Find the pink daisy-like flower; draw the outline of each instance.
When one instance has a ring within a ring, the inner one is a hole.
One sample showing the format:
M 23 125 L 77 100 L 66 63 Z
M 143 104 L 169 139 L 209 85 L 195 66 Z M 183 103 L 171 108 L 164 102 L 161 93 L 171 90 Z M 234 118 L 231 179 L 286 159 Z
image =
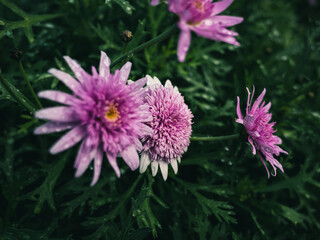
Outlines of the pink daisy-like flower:
M 164 180 L 166 180 L 168 175 L 168 164 L 171 164 L 175 174 L 178 172 L 178 162 L 180 163 L 182 154 L 186 151 L 190 143 L 190 139 L 192 131 L 191 125 L 193 116 L 188 106 L 184 103 L 184 99 L 179 92 L 177 87 L 173 87 L 169 79 L 163 86 L 157 77 L 152 78 L 147 75 L 147 95 L 145 98 L 146 105 L 148 106 L 153 118 L 154 119 L 146 124 L 153 130 L 153 134 L 142 139 L 143 146 L 140 164 L 140 173 L 145 172 L 149 164 L 151 163 L 152 176 L 156 176 L 159 166 Z
M 178 44 L 177 56 L 180 62 L 184 61 L 191 42 L 191 30 L 203 37 L 216 41 L 222 41 L 239 47 L 239 44 L 234 37 L 238 35 L 236 32 L 227 29 L 226 27 L 232 26 L 240 23 L 243 21 L 243 17 L 225 16 L 215 16 L 225 10 L 234 0 L 224 0 L 212 3 L 212 0 L 169 0 L 169 9 L 170 11 L 179 15 L 180 19 L 178 25 L 181 31 Z
M 261 154 L 262 153 L 273 168 L 274 172 L 274 176 L 276 176 L 276 166 L 283 172 L 284 172 L 282 165 L 273 157 L 274 153 L 277 157 L 281 153 L 289 154 L 278 146 L 283 141 L 277 136 L 272 134 L 276 132 L 273 128 L 276 122 L 269 123 L 270 119 L 271 121 L 272 114 L 268 112 L 271 106 L 271 102 L 265 105 L 265 102 L 262 102 L 264 96 L 266 92 L 265 88 L 257 99 L 252 105 L 253 96 L 254 96 L 255 89 L 253 86 L 253 90 L 251 98 L 249 89 L 247 88 L 248 95 L 246 111 L 246 115 L 243 119 L 240 108 L 240 99 L 241 98 L 237 97 L 237 111 L 238 119 L 235 119 L 237 123 L 243 124 L 248 134 L 248 140 L 252 147 L 252 151 L 254 155 L 258 152 L 260 158 L 268 173 L 268 178 L 270 178 L 270 173 L 263 160 Z
M 94 160 L 94 176 L 91 185 L 96 183 L 100 174 L 103 156 L 103 152 L 105 152 L 108 160 L 118 177 L 120 177 L 120 171 L 116 161 L 116 156 L 120 153 L 122 157 L 129 167 L 134 171 L 139 165 L 139 157 L 136 150 L 142 151 L 142 145 L 138 138 L 152 133 L 152 129 L 144 124 L 152 119 L 151 115 L 143 102 L 143 97 L 147 94 L 142 87 L 146 82 L 146 77 L 128 85 L 126 84 L 132 64 L 128 61 L 120 70 L 116 70 L 114 74 L 110 74 L 110 60 L 104 52 L 101 53 L 99 72 L 92 66 L 92 75 L 85 72 L 77 62 L 68 57 L 64 57 L 77 79 L 66 73 L 55 69 L 50 69 L 49 72 L 63 82 L 66 86 L 72 90 L 73 95 L 55 90 L 40 91 L 39 96 L 66 105 L 43 109 L 36 112 L 35 116 L 40 119 L 51 121 L 35 129 L 35 134 L 44 134 L 71 129 L 54 144 L 49 151 L 53 154 L 56 154 L 70 148 L 82 140 L 76 159 L 74 166 L 77 170 L 75 176 L 80 177 L 88 167 L 90 163 Z

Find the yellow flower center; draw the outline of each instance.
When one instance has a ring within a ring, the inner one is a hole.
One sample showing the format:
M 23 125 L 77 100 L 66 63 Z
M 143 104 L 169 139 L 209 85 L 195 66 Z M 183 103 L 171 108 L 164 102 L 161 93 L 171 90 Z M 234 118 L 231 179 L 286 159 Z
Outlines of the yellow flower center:
M 106 107 L 106 110 L 105 117 L 108 121 L 113 122 L 117 121 L 120 117 L 120 114 L 117 108 L 117 106 L 118 104 L 111 103 L 110 105 Z

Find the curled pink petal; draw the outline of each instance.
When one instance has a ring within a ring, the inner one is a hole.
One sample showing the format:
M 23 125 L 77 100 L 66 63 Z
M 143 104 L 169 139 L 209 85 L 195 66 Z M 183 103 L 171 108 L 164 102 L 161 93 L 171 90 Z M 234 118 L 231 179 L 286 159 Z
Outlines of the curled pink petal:
M 244 120 L 243 119 L 243 118 L 240 107 L 240 99 L 241 98 L 237 97 L 237 113 L 238 119 Z

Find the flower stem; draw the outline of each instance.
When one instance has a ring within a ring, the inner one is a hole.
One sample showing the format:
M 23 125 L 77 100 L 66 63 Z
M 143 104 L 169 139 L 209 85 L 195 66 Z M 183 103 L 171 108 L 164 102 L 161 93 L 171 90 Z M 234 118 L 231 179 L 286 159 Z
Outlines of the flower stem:
M 36 109 L 35 108 L 32 104 L 30 104 L 28 99 L 22 94 L 13 86 L 0 74 L 0 80 L 3 86 L 10 95 L 19 103 L 24 107 L 32 114 L 34 113 Z
M 158 36 L 140 45 L 121 56 L 114 61 L 112 63 L 110 67 L 111 68 L 118 64 L 119 63 L 123 60 L 127 60 L 133 57 L 135 53 L 139 52 L 153 45 L 158 43 L 172 35 L 177 29 L 176 24 L 174 24 L 164 32 Z
M 39 108 L 43 108 L 37 96 L 28 79 L 27 78 L 26 74 L 23 67 L 21 60 L 18 60 L 18 62 L 20 70 L 21 73 L 26 82 L 29 89 Z
M 239 137 L 241 135 L 238 133 L 236 134 L 224 136 L 208 137 L 191 137 L 190 140 L 193 141 L 213 141 L 224 140 L 235 139 Z

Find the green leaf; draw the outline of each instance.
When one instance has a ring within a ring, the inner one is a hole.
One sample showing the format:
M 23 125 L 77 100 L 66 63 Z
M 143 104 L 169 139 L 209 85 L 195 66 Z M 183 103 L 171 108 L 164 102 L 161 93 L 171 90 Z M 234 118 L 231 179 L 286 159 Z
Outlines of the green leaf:
M 35 190 L 28 194 L 30 199 L 35 200 L 37 201 L 36 205 L 34 209 L 34 213 L 38 214 L 41 210 L 45 201 L 47 201 L 49 205 L 49 206 L 53 211 L 57 211 L 56 210 L 53 197 L 53 189 L 68 159 L 70 153 L 66 153 L 63 158 L 56 162 L 52 163 L 52 164 L 47 170 L 48 175 L 45 180 L 41 185 L 41 186 L 35 189 Z
M 281 204 L 277 204 L 277 205 L 280 209 L 280 214 L 284 215 L 283 216 L 294 224 L 296 224 L 294 225 L 300 224 L 304 221 L 305 217 L 305 216 L 299 213 L 293 209 Z

